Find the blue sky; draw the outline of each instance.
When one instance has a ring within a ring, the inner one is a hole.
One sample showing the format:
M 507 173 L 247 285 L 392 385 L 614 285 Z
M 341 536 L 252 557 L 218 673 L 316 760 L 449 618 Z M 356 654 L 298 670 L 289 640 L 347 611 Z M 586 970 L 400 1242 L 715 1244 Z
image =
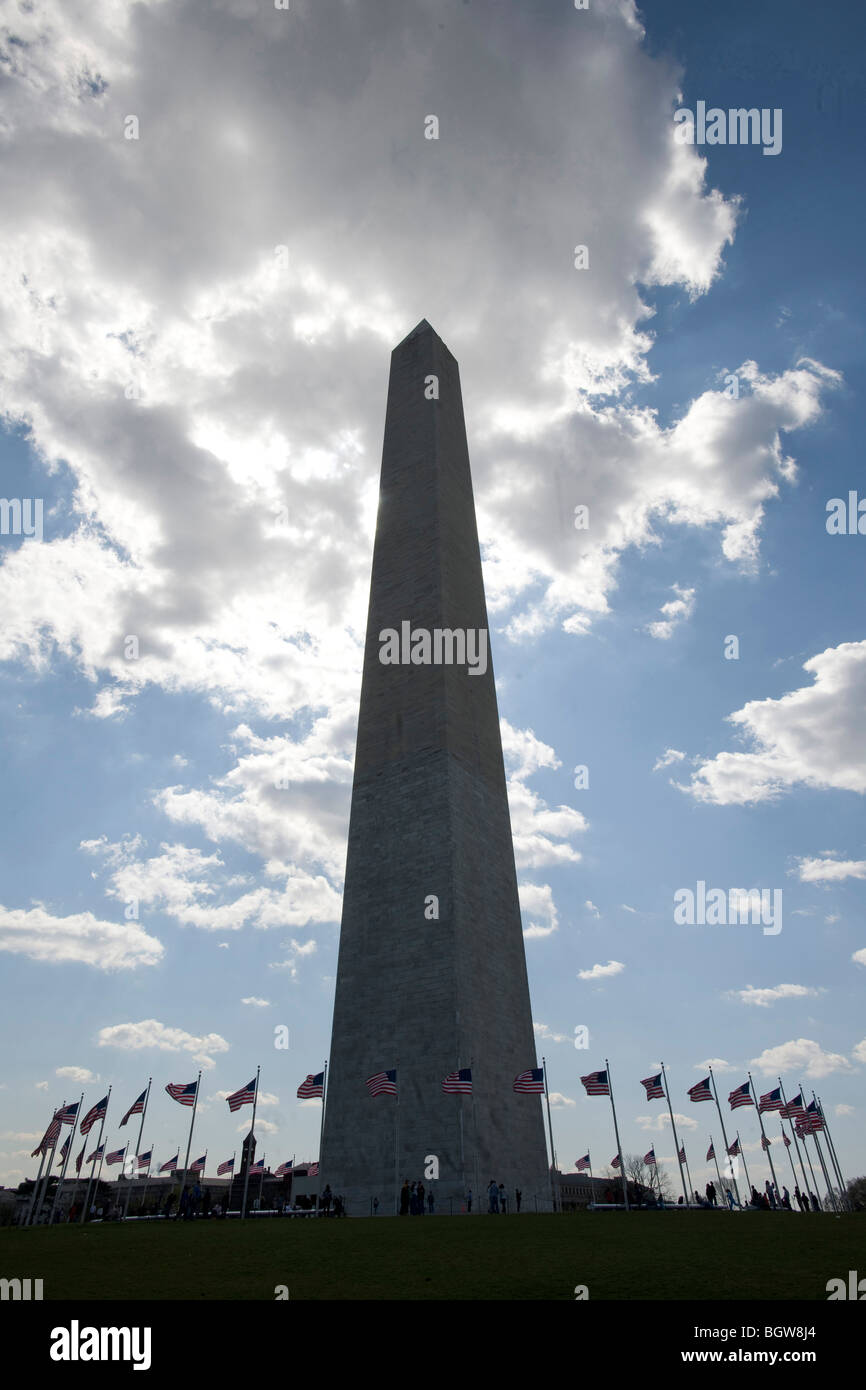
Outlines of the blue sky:
M 866 487 L 860 442 L 863 353 L 859 190 L 851 184 L 862 136 L 856 7 L 645 5 L 606 3 L 536 18 L 513 6 L 343 5 L 328 34 L 311 5 L 273 16 L 252 5 L 140 5 L 132 18 L 106 1 L 20 14 L 2 79 L 11 112 L 1 151 L 12 197 L 2 216 L 2 495 L 44 498 L 44 539 L 0 538 L 0 733 L 5 771 L 0 906 L 6 1055 L 0 1181 L 17 1184 L 55 1104 L 114 1087 L 106 1142 L 120 1143 L 116 1121 L 153 1074 L 145 1144 L 167 1159 L 185 1133 L 186 1114 L 161 1089 L 204 1072 L 195 1149 L 228 1158 L 244 1129 L 221 1099 L 262 1067 L 259 1148 L 276 1161 L 317 1155 L 320 1105 L 295 1101 L 297 1084 L 327 1057 L 360 662 L 390 348 L 425 315 L 459 358 L 483 550 L 539 1051 L 548 1057 L 558 1158 L 565 1169 L 588 1148 L 598 1169 L 615 1153 L 607 1102 L 585 1098 L 578 1077 L 611 1059 L 624 1149 L 674 1157 L 662 1102 L 645 1103 L 639 1081 L 664 1060 L 696 1183 L 716 1114 L 684 1097 L 712 1058 L 722 1093 L 746 1079 L 821 1094 L 846 1177 L 862 1171 L 866 856 L 861 805 L 866 783 L 863 537 L 826 534 L 826 501 Z M 783 110 L 783 151 L 772 158 L 753 146 L 674 147 L 672 111 L 698 103 Z M 782 889 L 783 930 L 675 925 L 673 895 L 701 879 L 710 887 Z M 751 1178 L 766 1176 L 754 1113 L 737 1112 Z M 126 113 L 140 114 L 140 141 L 122 139 Z M 424 143 L 423 116 L 436 111 L 441 139 Z M 575 243 L 589 245 L 590 270 L 572 268 Z M 570 522 L 577 504 L 590 505 L 588 532 Z M 102 94 L 81 90 L 85 72 L 105 79 Z M 290 1028 L 289 1051 L 272 1046 L 278 1024 Z M 139 660 L 123 657 L 126 635 L 139 636 Z M 589 788 L 573 787 L 575 765 L 589 767 Z M 729 373 L 739 376 L 738 400 L 722 395 Z M 739 637 L 739 660 L 724 659 L 727 636 Z M 591 1048 L 572 1046 L 583 1023 Z

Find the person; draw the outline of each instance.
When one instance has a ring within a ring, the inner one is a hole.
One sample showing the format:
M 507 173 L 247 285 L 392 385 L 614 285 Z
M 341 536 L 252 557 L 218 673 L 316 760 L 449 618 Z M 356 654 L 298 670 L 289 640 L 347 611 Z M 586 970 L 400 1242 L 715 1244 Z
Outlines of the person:
M 606 1187 L 604 1195 L 604 1200 L 605 1204 L 612 1204 L 614 1200 L 612 1189 L 610 1187 Z
M 507 1214 L 507 1198 L 505 1189 L 503 1184 L 501 1182 L 498 1189 L 500 1209 L 503 1214 Z
M 326 1216 L 330 1216 L 330 1211 L 332 1199 L 332 1193 L 329 1184 L 326 1184 L 323 1194 L 325 1214 Z
M 202 1195 L 202 1189 L 197 1179 L 192 1191 L 191 1210 L 191 1216 L 198 1216 Z
M 173 1205 L 176 1199 L 176 1195 L 173 1188 L 172 1191 L 167 1195 L 164 1208 L 164 1214 L 166 1219 L 170 1218 Z
M 717 1204 L 717 1195 L 715 1187 L 711 1179 L 706 1186 L 706 1195 L 710 1206 L 714 1208 Z
M 522 1192 L 520 1189 L 516 1189 L 515 1192 L 516 1210 L 518 1214 L 520 1213 L 522 1196 Z
M 401 1189 L 400 1200 L 400 1209 L 399 1214 L 402 1215 L 408 1214 L 410 1207 L 410 1191 L 408 1181 L 406 1178 Z
M 213 1207 L 213 1215 L 217 1218 L 221 1217 L 222 1210 L 220 1202 L 216 1202 Z
M 768 1178 L 765 1182 L 765 1189 L 770 1207 L 776 1209 L 776 1198 L 770 1181 Z
M 425 1215 L 425 1190 L 423 1184 L 419 1181 L 417 1189 L 417 1202 L 416 1213 L 420 1215 Z
M 413 1182 L 410 1189 L 410 1201 L 409 1206 L 410 1214 L 414 1215 L 417 1214 L 417 1184 Z
M 428 1193 L 427 1198 L 428 1214 L 434 1214 L 435 1201 L 432 1186 Z
M 729 1206 L 729 1210 L 733 1211 L 735 1203 L 734 1202 L 734 1198 L 731 1189 L 727 1188 L 725 1191 L 725 1195 Z
M 820 1213 L 822 1209 L 818 1197 L 813 1191 L 810 1195 L 811 1195 L 811 1201 L 813 1210 Z
M 784 1209 L 791 1211 L 791 1200 L 789 1191 L 786 1186 L 783 1186 L 781 1204 Z
M 804 1200 L 803 1195 L 798 1186 L 795 1186 L 795 1198 L 802 1213 L 807 1209 L 804 1204 Z
M 374 1216 L 378 1214 L 379 1200 L 377 1195 L 373 1200 L 373 1212 Z M 402 1210 L 402 1193 L 401 1196 L 401 1214 L 404 1214 Z
M 467 1213 L 471 1215 L 473 1198 L 471 1186 L 467 1191 L 466 1203 L 467 1205 Z
M 488 1188 L 489 1208 L 489 1214 L 499 1214 L 499 1189 L 495 1181 L 491 1178 Z
M 333 1200 L 334 1212 L 335 1217 L 338 1218 L 344 1215 L 344 1205 L 342 1196 L 336 1195 Z

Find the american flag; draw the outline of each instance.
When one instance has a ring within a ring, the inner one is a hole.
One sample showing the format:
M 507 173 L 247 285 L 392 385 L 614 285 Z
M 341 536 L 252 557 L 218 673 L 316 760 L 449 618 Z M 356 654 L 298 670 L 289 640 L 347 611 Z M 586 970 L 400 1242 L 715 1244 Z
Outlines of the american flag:
M 621 1160 L 618 1153 L 612 1160 L 610 1166 L 614 1168 L 619 1168 Z
M 305 1080 L 298 1089 L 296 1097 L 304 1099 L 319 1097 L 323 1099 L 324 1091 L 324 1072 L 316 1074 L 308 1074 Z
M 685 1164 L 687 1160 L 686 1159 L 685 1149 L 683 1144 L 680 1149 L 679 1153 L 678 1158 L 679 1163 Z
M 73 1125 L 75 1121 L 79 1107 L 80 1102 L 76 1102 L 65 1106 L 57 1113 L 61 1124 Z
M 152 1149 L 144 1154 L 137 1156 L 137 1165 L 139 1169 L 144 1168 L 149 1168 L 152 1157 Z
M 735 1139 L 731 1145 L 727 1149 L 728 1156 L 738 1156 L 741 1152 L 738 1139 Z
M 688 1089 L 688 1094 L 692 1102 L 711 1101 L 713 1098 L 709 1083 L 709 1075 L 707 1078 Z
M 798 1137 L 804 1139 L 810 1131 L 810 1126 L 808 1121 L 798 1119 L 794 1122 L 795 1126 L 795 1131 Z
M 732 1109 L 754 1104 L 750 1091 L 750 1084 L 747 1082 L 742 1085 L 731 1092 L 728 1099 Z
M 801 1118 L 805 1115 L 805 1111 L 802 1101 L 802 1093 L 798 1092 L 796 1096 L 781 1108 L 779 1112 L 780 1116 L 784 1118 L 795 1119 Z
M 767 1139 L 766 1135 L 762 1135 L 762 1149 L 765 1151 L 769 1149 L 771 1145 L 771 1141 Z
M 254 1103 L 256 1094 L 256 1078 L 254 1078 L 247 1085 L 234 1093 L 225 1098 L 232 1114 L 244 1105 Z
M 642 1080 L 640 1084 L 646 1088 L 646 1099 L 650 1100 L 654 1098 L 664 1098 L 664 1092 L 661 1082 L 661 1072 L 658 1075 Z
M 442 1083 L 442 1091 L 447 1094 L 472 1094 L 472 1078 L 471 1069 L 465 1068 L 448 1074 Z
M 581 1172 L 590 1168 L 590 1157 L 588 1153 L 584 1157 L 577 1160 L 576 1163 L 576 1171 Z
M 287 1161 L 278 1167 L 275 1172 L 275 1176 L 280 1177 L 290 1174 L 292 1170 L 292 1161 Z
M 609 1096 L 610 1092 L 608 1080 L 608 1074 L 606 1070 L 601 1070 L 589 1074 L 580 1078 L 581 1082 L 589 1096 Z
M 159 1170 L 160 1173 L 175 1171 L 178 1167 L 179 1155 L 179 1151 L 173 1158 L 162 1165 Z
M 46 1154 L 49 1150 L 54 1148 L 59 1137 L 61 1128 L 59 1116 L 60 1112 L 58 1110 L 55 1114 L 37 1148 L 32 1152 L 31 1157 L 35 1157 L 41 1154 Z
M 124 1127 L 131 1116 L 135 1114 L 142 1114 L 144 1110 L 144 1106 L 147 1092 L 145 1089 L 126 1113 L 120 1122 L 119 1127 Z
M 191 1107 L 195 1104 L 198 1081 L 190 1083 L 171 1083 L 165 1086 L 166 1092 L 175 1100 L 183 1105 Z
M 68 1135 L 62 1146 L 59 1154 L 58 1161 L 60 1164 L 64 1161 L 69 1150 L 71 1136 Z
M 714 1160 L 715 1156 L 714 1145 L 712 1141 L 707 1151 L 706 1158 L 707 1162 Z
M 80 1172 L 84 1156 L 86 1146 L 82 1146 L 81 1150 L 75 1161 L 75 1165 L 76 1175 L 80 1174 Z
M 760 1113 L 771 1111 L 781 1111 L 783 1104 L 781 1096 L 781 1086 L 760 1096 L 758 1109 Z
M 396 1073 L 396 1068 L 377 1073 L 369 1078 L 365 1083 L 371 1096 L 375 1097 L 384 1094 L 397 1096 Z
M 230 1160 L 225 1161 L 218 1166 L 217 1171 L 217 1176 L 222 1176 L 229 1172 L 233 1171 L 235 1159 L 234 1157 Z
M 106 1165 L 109 1166 L 122 1162 L 125 1156 L 126 1148 L 114 1151 L 106 1155 L 105 1160 Z
M 800 1131 L 801 1126 L 804 1133 L 815 1133 L 820 1127 L 821 1122 L 817 1115 L 807 1110 L 802 1119 L 797 1120 L 798 1134 Z
M 787 1148 L 791 1148 L 791 1141 L 787 1134 L 783 1131 L 783 1140 Z
M 97 1160 L 103 1155 L 105 1146 L 103 1143 L 86 1159 L 87 1163 L 92 1163 Z
M 314 1176 L 318 1176 L 319 1170 L 319 1166 L 318 1162 L 314 1162 L 308 1166 L 308 1176 L 312 1177 Z
M 205 1168 L 206 1154 L 205 1154 L 190 1165 L 189 1172 L 203 1172 Z
M 656 1158 L 653 1146 L 644 1156 L 644 1163 L 651 1166 L 656 1164 Z
M 544 1094 L 544 1069 L 532 1068 L 517 1075 L 513 1082 L 513 1092 L 525 1094 Z
M 97 1121 L 106 1115 L 108 1099 L 107 1095 L 102 1100 L 92 1107 L 81 1122 L 80 1133 L 86 1136 Z
M 251 1174 L 260 1174 L 264 1172 L 264 1158 L 263 1158 L 252 1163 L 249 1170 Z
M 813 1100 L 806 1109 L 807 1116 L 809 1117 L 813 1131 L 822 1130 L 826 1127 L 823 1116 L 817 1102 Z

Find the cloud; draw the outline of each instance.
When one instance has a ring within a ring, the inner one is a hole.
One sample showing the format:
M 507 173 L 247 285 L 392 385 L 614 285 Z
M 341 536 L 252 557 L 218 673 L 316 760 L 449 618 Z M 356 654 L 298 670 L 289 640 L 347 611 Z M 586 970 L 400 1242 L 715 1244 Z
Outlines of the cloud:
M 669 640 L 676 628 L 693 613 L 696 592 L 694 588 L 683 588 L 676 584 L 671 587 L 676 596 L 661 607 L 662 618 L 647 625 L 645 630 L 656 639 Z
M 546 1024 L 537 1022 L 533 1022 L 533 1027 L 536 1035 L 540 1040 L 551 1041 L 557 1043 L 573 1042 L 573 1037 L 568 1035 L 563 1035 L 552 1032 Z
M 752 1059 L 750 1065 L 769 1075 L 791 1072 L 798 1076 L 803 1074 L 810 1079 L 819 1079 L 836 1071 L 851 1071 L 851 1064 L 843 1055 L 824 1052 L 817 1042 L 801 1038 L 765 1050 L 759 1057 Z M 865 1056 L 857 1060 L 866 1060 Z
M 622 972 L 625 968 L 625 964 L 615 961 L 609 961 L 606 965 L 598 964 L 594 965 L 591 969 L 579 971 L 578 978 L 585 980 L 597 979 L 615 976 Z
M 763 1007 L 767 1007 L 781 999 L 817 996 L 824 992 L 822 989 L 793 984 L 780 984 L 774 987 L 757 988 L 750 985 L 744 989 L 729 991 L 730 996 L 739 998 L 742 1003 Z
M 855 1047 L 852 1054 L 857 1062 L 866 1063 L 866 1039 L 862 1039 Z
M 270 1001 L 252 996 L 241 998 L 241 1003 L 244 1005 L 260 1008 L 270 1007 L 271 1005 Z
M 861 879 L 866 878 L 866 861 L 842 860 L 827 856 L 819 858 L 799 858 L 797 870 L 800 880 L 805 882 L 840 881 L 850 877 Z
M 834 1107 L 834 1112 L 837 1117 L 846 1117 L 852 1115 L 854 1113 L 854 1107 L 844 1103 L 839 1103 Z
M 601 913 L 598 907 L 589 899 L 587 899 L 584 904 L 585 909 L 593 916 L 599 920 L 601 916 Z
M 532 730 L 523 730 L 513 727 L 506 719 L 501 718 L 500 725 L 504 760 L 508 776 L 516 781 L 522 781 L 542 768 L 557 769 L 562 765 L 552 748 L 538 740 Z
M 134 922 L 116 923 L 98 919 L 89 911 L 63 917 L 55 916 L 44 906 L 40 904 L 28 910 L 0 908 L 0 950 L 23 955 L 41 962 L 62 963 L 78 962 L 106 971 L 127 970 L 156 965 L 164 954 L 163 944 Z
M 527 915 L 532 919 L 524 930 L 524 939 L 536 939 L 548 937 L 558 929 L 558 915 L 550 886 L 519 882 L 518 887 L 521 913 Z
M 96 1081 L 100 1078 L 88 1069 L 74 1066 L 66 1066 L 55 1069 L 55 1074 L 59 1077 L 64 1078 L 84 1084 L 91 1083 Z
M 35 1088 L 39 1090 L 49 1090 L 49 1083 L 46 1081 L 41 1081 L 36 1083 L 35 1084 Z
M 178 1028 L 165 1025 L 153 1019 L 149 1019 L 136 1023 L 124 1023 L 101 1028 L 97 1036 L 99 1047 L 113 1047 L 133 1051 L 153 1048 L 164 1051 L 190 1053 L 203 1069 L 211 1069 L 215 1064 L 212 1054 L 228 1052 L 229 1044 L 217 1033 L 197 1036 Z
M 774 799 L 793 786 L 866 792 L 866 641 L 844 643 L 810 658 L 802 667 L 814 677 L 813 685 L 800 688 L 777 699 L 753 700 L 727 718 L 755 747 L 753 752 L 723 752 L 698 766 L 689 785 L 680 787 L 700 801 L 723 805 L 756 803 Z
M 866 948 L 860 948 L 852 954 L 852 960 L 856 963 L 866 966 Z
M 670 1131 L 670 1117 L 668 1113 L 660 1112 L 653 1116 L 636 1116 L 636 1121 L 643 1131 L 660 1133 L 666 1129 Z M 697 1128 L 699 1123 L 694 1117 L 674 1112 L 674 1122 L 681 1129 L 692 1130 Z
M 287 954 L 283 960 L 269 963 L 268 969 L 279 971 L 286 971 L 292 979 L 299 978 L 298 961 L 316 952 L 318 943 L 312 939 L 302 944 L 293 938 L 290 942 L 283 944 Z
M 552 1092 L 549 1096 L 549 1100 L 551 1108 L 564 1108 L 577 1105 L 575 1100 L 559 1092 Z
M 713 1072 L 723 1073 L 732 1072 L 738 1070 L 737 1066 L 719 1058 L 709 1058 L 702 1062 L 695 1065 L 695 1069 L 706 1073 L 711 1067 Z
M 279 1133 L 280 1125 L 257 1116 L 256 1121 L 257 1130 L 262 1133 L 269 1134 L 275 1134 Z M 236 1132 L 241 1133 L 247 1133 L 249 1130 L 249 1119 L 240 1123 L 236 1127 Z
M 636 909 L 624 903 L 620 905 L 622 909 L 632 914 L 637 915 L 637 909 Z
M 655 771 L 666 768 L 676 762 L 683 761 L 686 757 L 685 753 L 672 748 L 668 748 L 663 755 L 659 757 L 651 770 Z

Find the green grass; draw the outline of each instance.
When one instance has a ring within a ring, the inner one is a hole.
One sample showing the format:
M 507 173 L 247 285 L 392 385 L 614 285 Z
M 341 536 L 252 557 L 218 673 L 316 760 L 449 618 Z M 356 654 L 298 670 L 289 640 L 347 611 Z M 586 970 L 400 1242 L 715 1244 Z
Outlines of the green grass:
M 590 1299 L 826 1300 L 826 1281 L 862 1266 L 866 1237 L 866 1213 L 841 1217 L 761 1214 L 634 1212 L 561 1216 L 390 1218 L 302 1221 L 295 1220 L 166 1222 L 0 1230 L 0 1276 L 43 1278 L 45 1300 L 143 1300 L 274 1299 L 276 1285 L 287 1285 L 291 1300 L 397 1299 L 520 1300 L 573 1300 L 575 1284 L 587 1284 Z

